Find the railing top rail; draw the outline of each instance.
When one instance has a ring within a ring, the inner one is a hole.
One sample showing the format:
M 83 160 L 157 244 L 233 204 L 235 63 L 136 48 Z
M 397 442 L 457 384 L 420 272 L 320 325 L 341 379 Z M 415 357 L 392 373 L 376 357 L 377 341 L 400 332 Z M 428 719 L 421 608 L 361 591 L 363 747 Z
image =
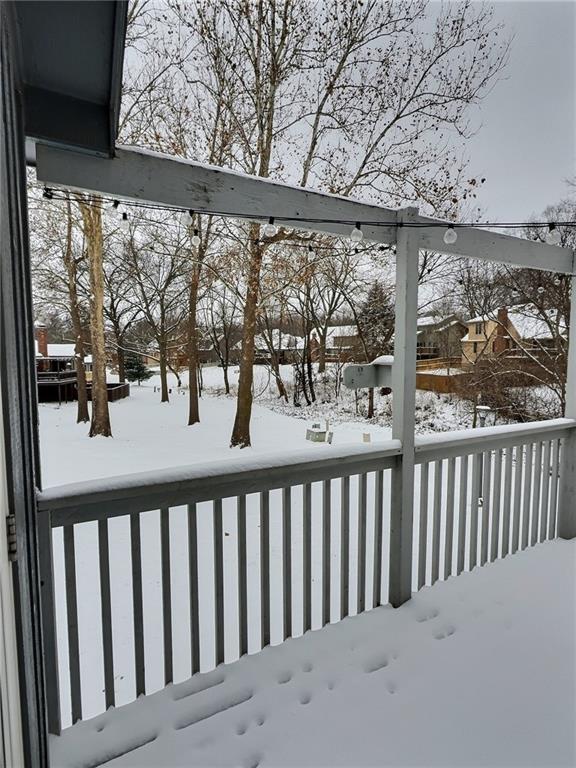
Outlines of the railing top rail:
M 552 440 L 566 435 L 568 431 L 576 427 L 576 420 L 564 418 L 520 424 L 504 425 L 446 432 L 416 437 L 415 444 L 416 462 L 421 463 L 435 459 L 472 454 L 478 452 L 542 440 Z
M 298 451 L 280 452 L 263 457 L 250 455 L 245 459 L 234 458 L 215 463 L 202 463 L 189 466 L 87 481 L 50 488 L 38 494 L 38 511 L 50 511 L 53 526 L 62 525 L 229 497 L 309 483 L 392 467 L 403 450 L 399 439 L 370 445 L 318 446 Z M 576 419 L 556 419 L 538 422 L 454 431 L 415 437 L 415 461 L 419 463 L 532 442 L 561 438 L 576 427 Z
M 191 466 L 139 473 L 58 486 L 38 493 L 38 507 L 40 511 L 51 511 L 53 526 L 105 518 L 185 504 L 235 496 L 308 483 L 391 467 L 401 452 L 400 440 L 388 440 L 377 444 L 334 447 L 323 445 L 298 451 L 280 452 L 263 457 L 250 455 L 245 459 L 234 458 L 215 463 L 202 463 Z

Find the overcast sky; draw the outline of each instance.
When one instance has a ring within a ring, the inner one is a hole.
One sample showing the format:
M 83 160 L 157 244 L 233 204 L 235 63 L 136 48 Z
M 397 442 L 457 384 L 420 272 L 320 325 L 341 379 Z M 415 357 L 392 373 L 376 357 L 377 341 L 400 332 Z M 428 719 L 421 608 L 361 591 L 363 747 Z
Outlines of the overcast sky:
M 470 169 L 474 174 L 487 176 L 478 201 L 491 220 L 523 220 L 569 194 L 564 179 L 575 176 L 576 136 L 575 101 L 576 97 L 575 53 L 576 35 L 576 0 L 519 0 L 495 2 L 497 16 L 514 35 L 509 64 L 502 81 L 498 82 L 480 109 L 481 129 L 468 143 L 467 150 L 470 160 Z

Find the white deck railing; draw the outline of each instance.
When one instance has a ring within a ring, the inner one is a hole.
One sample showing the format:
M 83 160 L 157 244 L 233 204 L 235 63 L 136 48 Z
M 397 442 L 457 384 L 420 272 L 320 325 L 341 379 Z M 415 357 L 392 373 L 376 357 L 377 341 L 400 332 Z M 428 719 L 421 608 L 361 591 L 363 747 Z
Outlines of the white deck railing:
M 141 695 L 189 675 L 388 602 L 388 575 L 400 553 L 390 550 L 391 471 L 403 455 L 399 440 L 342 449 L 326 446 L 264 459 L 258 458 L 93 481 L 47 490 L 39 495 L 39 531 L 43 598 L 42 615 L 45 645 L 50 731 Z M 555 536 L 561 444 L 576 424 L 567 418 L 547 422 L 449 433 L 417 438 L 412 559 L 412 582 L 414 590 Z M 129 595 L 119 612 L 118 594 Z M 82 627 L 85 616 L 94 631 Z

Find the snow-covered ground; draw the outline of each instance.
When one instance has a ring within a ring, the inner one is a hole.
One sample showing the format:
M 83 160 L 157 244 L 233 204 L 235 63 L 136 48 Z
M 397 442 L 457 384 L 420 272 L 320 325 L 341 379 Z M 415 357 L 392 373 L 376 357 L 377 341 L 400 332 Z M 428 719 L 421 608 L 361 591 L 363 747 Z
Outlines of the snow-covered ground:
M 146 768 L 196 766 L 414 766 L 574 766 L 576 762 L 576 610 L 576 543 L 561 540 L 547 543 L 425 589 L 399 610 L 383 607 L 261 652 L 77 725 L 51 741 L 54 767 L 107 765 Z
M 97 534 L 95 522 L 75 526 L 80 652 L 84 717 L 100 714 L 54 742 L 55 765 L 95 765 L 139 743 L 151 743 L 110 763 L 137 766 L 256 765 L 568 765 L 575 754 L 569 722 L 574 716 L 574 546 L 556 541 L 424 590 L 400 611 L 383 608 L 225 666 L 189 681 L 190 647 L 186 509 L 174 508 L 170 513 L 175 686 L 154 694 L 163 687 L 162 614 L 159 521 L 158 511 L 141 514 L 147 691 L 152 695 L 133 704 L 134 684 L 129 520 L 122 516 L 109 522 L 115 690 L 118 709 L 104 714 Z M 257 369 L 251 448 L 241 451 L 228 448 L 236 401 L 223 395 L 220 369 L 205 368 L 200 424 L 187 428 L 188 393 L 172 384 L 171 403 L 160 404 L 156 378 L 139 387 L 133 384 L 131 398 L 110 404 L 113 438 L 87 438 L 87 425 L 75 425 L 75 404 L 40 406 L 41 444 L 44 486 L 213 461 L 234 462 L 293 449 L 332 450 L 305 441 L 306 426 L 329 418 L 336 446 L 361 445 L 367 432 L 373 443 L 390 439 L 390 398 L 377 397 L 377 417 L 370 422 L 356 414 L 353 393 L 305 409 L 278 400 L 263 368 Z M 198 506 L 202 670 L 213 667 L 213 540 L 211 504 L 207 502 Z M 224 557 L 226 612 L 226 660 L 237 659 L 237 535 L 234 499 L 223 501 Z M 248 533 L 249 651 L 259 648 L 259 520 L 257 495 L 247 496 Z M 469 412 L 454 398 L 418 392 L 418 431 L 422 433 L 469 426 Z M 61 694 L 64 726 L 70 723 L 62 530 L 55 530 L 55 576 Z M 272 644 L 282 638 L 281 531 L 279 491 L 270 494 Z M 297 629 L 301 621 L 302 494 L 293 493 L 294 614 Z M 319 626 L 321 487 L 313 486 L 313 627 Z M 357 571 L 356 477 L 351 479 L 350 582 L 354 584 Z M 340 563 L 338 487 L 334 489 L 332 546 L 335 574 Z M 371 474 L 368 485 L 368 575 L 371 567 L 374 492 Z M 383 594 L 387 594 L 388 508 L 384 510 Z M 444 561 L 444 516 L 442 512 L 440 561 Z M 215 687 L 188 698 L 204 681 Z M 389 499 L 389 472 L 384 473 L 384 499 Z M 418 485 L 416 481 L 415 531 L 418 524 Z M 340 615 L 334 589 L 332 617 Z M 367 601 L 370 605 L 371 578 L 367 579 Z M 351 595 L 351 614 L 355 613 L 355 595 Z
M 75 423 L 76 404 L 40 404 L 41 461 L 44 487 L 129 473 L 162 469 L 199 462 L 230 459 L 239 452 L 230 450 L 229 445 L 235 411 L 235 398 L 223 395 L 222 370 L 215 366 L 206 366 L 203 371 L 205 394 L 200 403 L 201 423 L 188 428 L 188 393 L 186 389 L 177 390 L 175 377 L 169 377 L 172 390 L 169 403 L 161 403 L 158 391 L 159 380 L 156 376 L 140 386 L 131 384 L 131 397 L 109 404 L 113 438 L 87 438 L 88 425 Z M 319 391 L 319 401 L 310 407 L 298 407 L 278 399 L 267 370 L 257 365 L 254 388 L 256 396 L 251 425 L 252 448 L 242 450 L 242 457 L 311 446 L 305 439 L 307 424 L 329 421 L 334 433 L 333 445 L 362 444 L 364 433 L 370 433 L 372 442 L 388 440 L 391 435 L 391 397 L 376 397 L 377 416 L 371 422 L 356 414 L 353 392 L 343 391 L 338 401 L 323 402 Z M 426 392 L 417 392 L 417 424 L 420 432 L 443 431 L 470 426 L 471 420 L 466 405 L 457 399 Z M 233 390 L 237 384 L 238 368 L 232 368 L 229 373 Z M 292 366 L 283 366 L 283 377 L 289 382 Z M 186 375 L 182 375 L 182 383 L 186 386 Z

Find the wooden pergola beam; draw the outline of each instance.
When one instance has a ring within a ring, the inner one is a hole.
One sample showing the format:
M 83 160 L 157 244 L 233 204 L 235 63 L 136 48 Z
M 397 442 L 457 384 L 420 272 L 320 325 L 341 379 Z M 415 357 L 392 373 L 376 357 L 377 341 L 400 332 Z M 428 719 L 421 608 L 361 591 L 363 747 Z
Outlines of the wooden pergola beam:
M 341 197 L 243 174 L 227 169 L 193 162 L 136 148 L 117 148 L 115 158 L 106 158 L 82 154 L 45 145 L 37 145 L 37 178 L 47 185 L 80 190 L 89 190 L 108 196 L 195 210 L 200 213 L 215 212 L 228 217 L 244 214 L 260 222 L 271 216 L 281 217 L 285 226 L 343 236 L 350 235 L 352 223 L 359 221 L 383 222 L 377 226 L 364 225 L 362 229 L 367 240 L 386 244 L 396 243 L 397 211 Z M 457 228 L 457 242 L 452 245 L 444 244 L 443 237 L 447 221 L 420 216 L 416 220 L 425 226 L 419 229 L 419 248 L 455 256 L 570 274 L 574 273 L 574 255 L 571 250 L 477 228 Z M 330 223 L 334 220 L 345 220 L 346 224 Z M 326 220 L 314 222 L 309 219 Z
M 38 179 L 48 185 L 80 190 L 89 190 L 109 196 L 194 210 L 199 213 L 215 212 L 231 218 L 245 213 L 245 218 L 260 222 L 267 221 L 270 216 L 283 218 L 277 223 L 287 227 L 320 232 L 347 237 L 356 221 L 382 221 L 382 226 L 362 228 L 367 240 L 388 244 L 396 242 L 396 211 L 358 202 L 348 198 L 317 192 L 235 172 L 231 170 L 184 160 L 139 149 L 118 148 L 115 157 L 110 159 L 76 153 L 39 144 L 36 158 Z M 347 224 L 306 222 L 302 219 L 346 220 Z
M 440 253 L 491 262 L 561 273 L 573 274 L 574 270 L 574 253 L 569 249 L 474 227 L 457 228 L 457 242 L 452 245 L 445 244 L 443 240 L 445 228 L 437 226 L 438 221 L 422 216 L 418 217 L 422 223 L 430 222 L 437 225 L 421 229 L 420 248 Z

